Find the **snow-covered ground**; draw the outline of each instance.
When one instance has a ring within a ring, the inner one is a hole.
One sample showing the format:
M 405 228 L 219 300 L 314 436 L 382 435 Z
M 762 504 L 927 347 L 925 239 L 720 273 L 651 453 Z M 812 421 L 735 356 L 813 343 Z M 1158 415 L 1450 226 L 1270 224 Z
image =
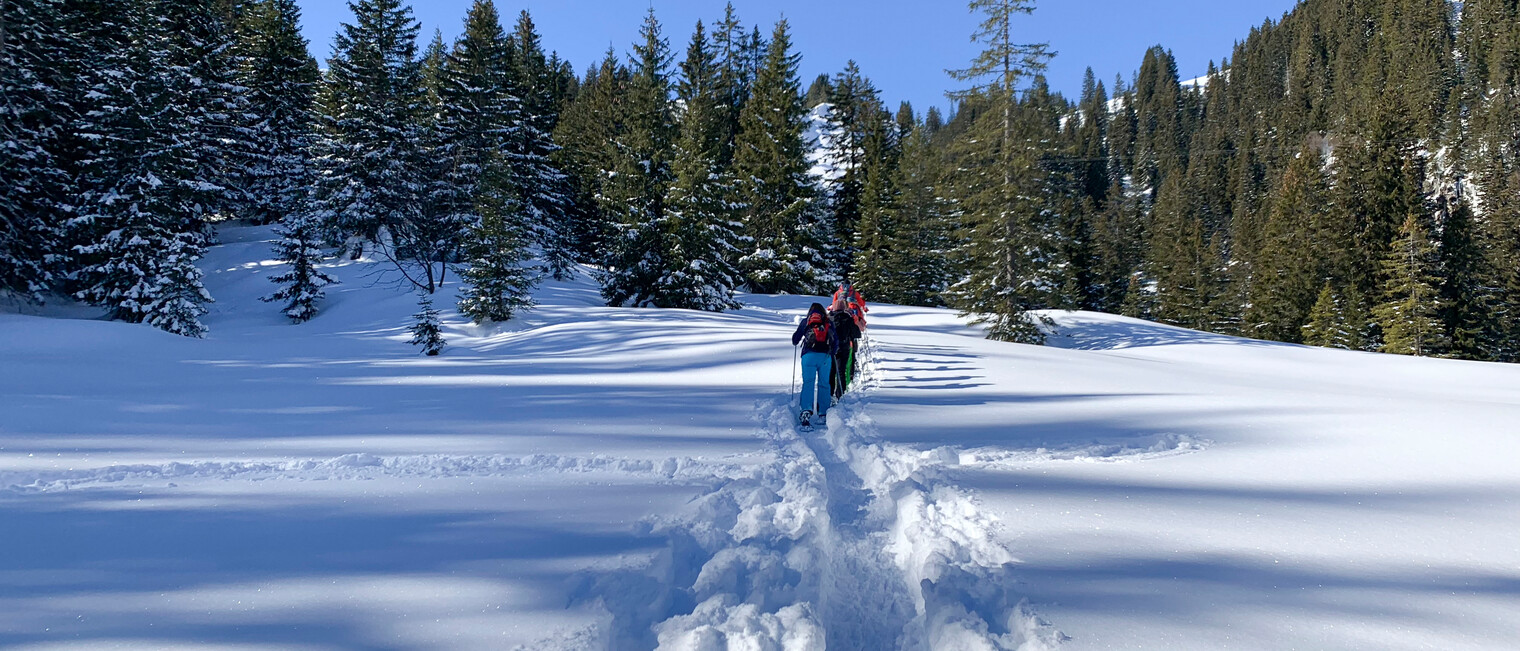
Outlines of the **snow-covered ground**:
M 813 435 L 791 428 L 789 334 L 808 299 L 748 295 L 748 309 L 725 315 L 604 308 L 589 280 L 545 286 L 539 308 L 519 321 L 483 330 L 446 311 L 446 354 L 426 359 L 405 342 L 414 299 L 371 265 L 344 263 L 319 319 L 294 327 L 256 297 L 269 291 L 268 229 L 227 228 L 204 264 L 215 303 L 203 342 L 102 320 L 0 313 L 0 646 L 28 648 L 593 649 L 925 649 L 1514 648 L 1520 625 L 1520 367 L 1398 358 L 1251 342 L 1096 314 L 1053 314 L 1061 331 L 1046 348 L 988 342 L 949 311 L 876 306 L 862 384 Z

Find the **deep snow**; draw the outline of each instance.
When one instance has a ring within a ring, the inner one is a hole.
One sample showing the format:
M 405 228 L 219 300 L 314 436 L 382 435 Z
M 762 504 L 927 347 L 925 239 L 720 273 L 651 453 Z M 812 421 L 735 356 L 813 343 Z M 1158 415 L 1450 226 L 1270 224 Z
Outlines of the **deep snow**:
M 1060 329 L 1048 348 L 989 343 L 952 312 L 876 305 L 862 384 L 813 435 L 791 428 L 788 335 L 809 298 L 744 296 L 751 307 L 725 315 L 604 308 L 588 278 L 543 288 L 539 309 L 510 324 L 478 329 L 445 310 L 446 353 L 425 359 L 404 342 L 415 302 L 375 265 L 342 263 L 320 318 L 295 327 L 257 297 L 270 291 L 267 228 L 228 228 L 204 263 L 214 303 L 204 342 L 49 309 L 47 317 L 0 313 L 0 647 L 33 648 L 710 649 L 1513 648 L 1520 626 L 1520 368 L 1350 353 L 1238 340 L 1093 313 L 1052 314 Z

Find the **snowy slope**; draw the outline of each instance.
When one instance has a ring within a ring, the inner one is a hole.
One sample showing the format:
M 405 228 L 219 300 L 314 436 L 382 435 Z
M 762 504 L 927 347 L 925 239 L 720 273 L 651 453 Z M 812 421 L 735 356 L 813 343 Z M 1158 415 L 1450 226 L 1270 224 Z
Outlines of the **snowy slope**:
M 1249 342 L 1097 314 L 1054 314 L 1062 332 L 1045 348 L 990 343 L 947 311 L 879 306 L 874 311 L 863 383 L 812 436 L 790 427 L 788 336 L 807 299 L 749 295 L 750 308 L 726 315 L 604 308 L 588 279 L 543 288 L 539 309 L 518 322 L 483 330 L 445 313 L 449 350 L 429 360 L 404 343 L 413 300 L 370 264 L 343 263 L 321 318 L 293 327 L 255 297 L 268 291 L 267 229 L 227 229 L 205 264 L 214 305 L 209 340 L 191 341 L 120 323 L 0 314 L 0 645 L 28 648 L 363 648 L 688 649 L 1511 648 L 1520 600 L 1520 368 L 1388 357 Z

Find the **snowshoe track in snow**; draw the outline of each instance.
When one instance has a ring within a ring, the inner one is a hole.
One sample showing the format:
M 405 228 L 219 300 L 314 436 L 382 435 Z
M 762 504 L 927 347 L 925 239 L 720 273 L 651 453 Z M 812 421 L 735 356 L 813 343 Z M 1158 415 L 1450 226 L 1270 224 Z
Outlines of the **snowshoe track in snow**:
M 866 650 L 943 651 L 1055 649 L 1065 637 L 1035 616 L 1014 592 L 1013 555 L 998 539 L 996 521 L 979 511 L 973 498 L 944 479 L 945 455 L 878 442 L 864 399 L 875 385 L 876 366 L 872 348 L 865 346 L 861 388 L 832 410 L 826 427 L 812 433 L 797 432 L 789 397 L 763 401 L 755 407 L 760 433 L 773 446 L 776 461 L 750 477 L 729 479 L 693 502 L 689 513 L 678 521 L 648 521 L 648 533 L 664 537 L 667 550 L 646 565 L 584 575 L 572 591 L 572 603 L 599 604 L 610 616 L 595 636 L 598 647 L 616 650 L 700 651 L 734 649 L 777 651 Z
M 598 456 L 582 457 L 558 455 L 445 455 L 381 456 L 359 453 L 324 459 L 302 459 L 261 462 L 207 461 L 159 464 L 117 465 L 93 468 L 15 472 L 0 472 L 0 490 L 15 493 L 38 493 L 91 487 L 151 485 L 177 480 L 359 480 L 383 476 L 428 478 L 487 477 L 542 472 L 567 473 L 610 473 L 675 481 L 710 481 L 715 477 L 736 477 L 750 472 L 740 465 L 686 457 L 648 460 Z

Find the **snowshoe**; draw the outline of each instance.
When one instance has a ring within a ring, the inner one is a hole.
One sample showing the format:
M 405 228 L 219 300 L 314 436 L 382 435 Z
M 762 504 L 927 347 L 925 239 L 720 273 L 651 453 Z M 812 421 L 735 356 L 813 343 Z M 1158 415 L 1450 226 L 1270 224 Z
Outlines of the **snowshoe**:
M 799 420 L 799 428 L 801 431 L 808 432 L 813 430 L 813 426 L 812 422 L 813 414 L 812 410 L 803 410 L 800 415 Z

